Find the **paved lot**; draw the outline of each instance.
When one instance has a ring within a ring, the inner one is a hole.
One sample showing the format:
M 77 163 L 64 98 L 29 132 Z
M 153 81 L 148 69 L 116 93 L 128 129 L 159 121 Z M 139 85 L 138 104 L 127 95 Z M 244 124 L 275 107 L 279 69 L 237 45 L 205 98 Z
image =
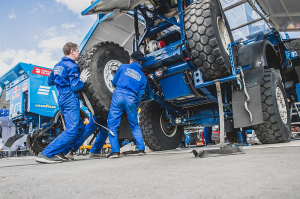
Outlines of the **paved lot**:
M 262 146 L 252 147 L 246 147 L 246 154 L 206 158 L 194 158 L 191 153 L 138 156 L 128 156 L 117 159 L 90 159 L 86 156 L 76 157 L 76 161 L 50 165 L 44 164 L 37 164 L 32 157 L 0 159 L 0 198 L 193 198 L 300 198 L 300 140 L 281 145 L 286 147 L 259 148 Z

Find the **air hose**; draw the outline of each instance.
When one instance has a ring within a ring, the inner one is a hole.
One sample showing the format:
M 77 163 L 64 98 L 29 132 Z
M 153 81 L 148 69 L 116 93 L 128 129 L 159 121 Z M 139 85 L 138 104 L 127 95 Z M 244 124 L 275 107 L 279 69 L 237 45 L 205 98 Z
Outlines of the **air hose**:
M 188 84 L 189 84 L 196 95 L 202 98 L 205 98 L 205 96 L 201 95 L 196 89 L 192 83 L 192 81 L 188 73 L 188 70 L 187 72 L 186 70 L 185 75 L 188 80 Z
M 87 97 L 83 91 L 81 91 L 82 96 L 83 95 L 85 102 L 87 105 L 89 109 L 92 113 L 92 118 L 94 122 L 95 123 L 105 129 L 113 136 L 115 136 L 113 132 L 109 129 L 108 128 L 103 126 L 104 125 L 99 124 L 95 121 L 93 115 L 94 117 L 94 109 L 92 107 L 90 102 Z

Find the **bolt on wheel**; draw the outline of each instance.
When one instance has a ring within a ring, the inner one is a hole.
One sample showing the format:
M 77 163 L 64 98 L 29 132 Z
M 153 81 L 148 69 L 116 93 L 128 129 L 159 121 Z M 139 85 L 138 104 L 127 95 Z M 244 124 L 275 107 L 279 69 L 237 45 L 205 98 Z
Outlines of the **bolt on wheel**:
M 112 81 L 114 77 L 114 76 L 116 73 L 119 67 L 122 63 L 120 61 L 114 60 L 112 60 L 106 63 L 108 64 L 105 65 L 104 72 L 104 77 L 106 85 L 111 92 L 113 92 L 115 88 L 112 84 L 111 80 Z

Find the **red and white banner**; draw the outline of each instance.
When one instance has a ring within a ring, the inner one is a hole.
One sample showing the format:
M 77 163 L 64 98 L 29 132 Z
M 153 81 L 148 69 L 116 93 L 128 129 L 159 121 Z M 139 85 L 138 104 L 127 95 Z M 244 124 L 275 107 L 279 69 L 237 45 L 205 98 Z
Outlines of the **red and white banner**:
M 32 74 L 42 75 L 45 76 L 49 76 L 52 71 L 53 70 L 47 69 L 46 69 L 38 67 L 34 67 L 33 72 L 32 70 Z

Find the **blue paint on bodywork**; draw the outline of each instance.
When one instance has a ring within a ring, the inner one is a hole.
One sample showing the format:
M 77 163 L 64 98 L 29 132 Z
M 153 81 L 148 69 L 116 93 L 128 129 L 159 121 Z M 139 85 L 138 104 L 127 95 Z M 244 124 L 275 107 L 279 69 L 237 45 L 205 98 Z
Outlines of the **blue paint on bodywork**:
M 13 68 L 0 78 L 1 83 L 6 83 L 6 101 L 10 101 L 10 117 L 14 118 L 25 114 L 25 112 L 30 112 L 41 115 L 51 117 L 57 112 L 59 108 L 57 103 L 57 99 L 58 93 L 54 86 L 50 87 L 47 83 L 49 73 L 51 70 L 47 68 L 39 66 L 28 64 L 23 63 L 19 63 Z
M 183 73 L 178 73 L 180 74 L 175 75 L 159 80 L 160 85 L 164 94 L 165 99 L 168 100 L 185 99 L 191 96 L 191 97 L 195 97 L 195 95 L 193 94 L 185 81 Z
M 86 9 L 80 14 L 83 15 L 87 14 L 87 12 L 91 10 L 93 8 L 98 4 L 103 1 L 101 0 L 97 0 Z M 107 0 L 104 0 L 105 3 Z

